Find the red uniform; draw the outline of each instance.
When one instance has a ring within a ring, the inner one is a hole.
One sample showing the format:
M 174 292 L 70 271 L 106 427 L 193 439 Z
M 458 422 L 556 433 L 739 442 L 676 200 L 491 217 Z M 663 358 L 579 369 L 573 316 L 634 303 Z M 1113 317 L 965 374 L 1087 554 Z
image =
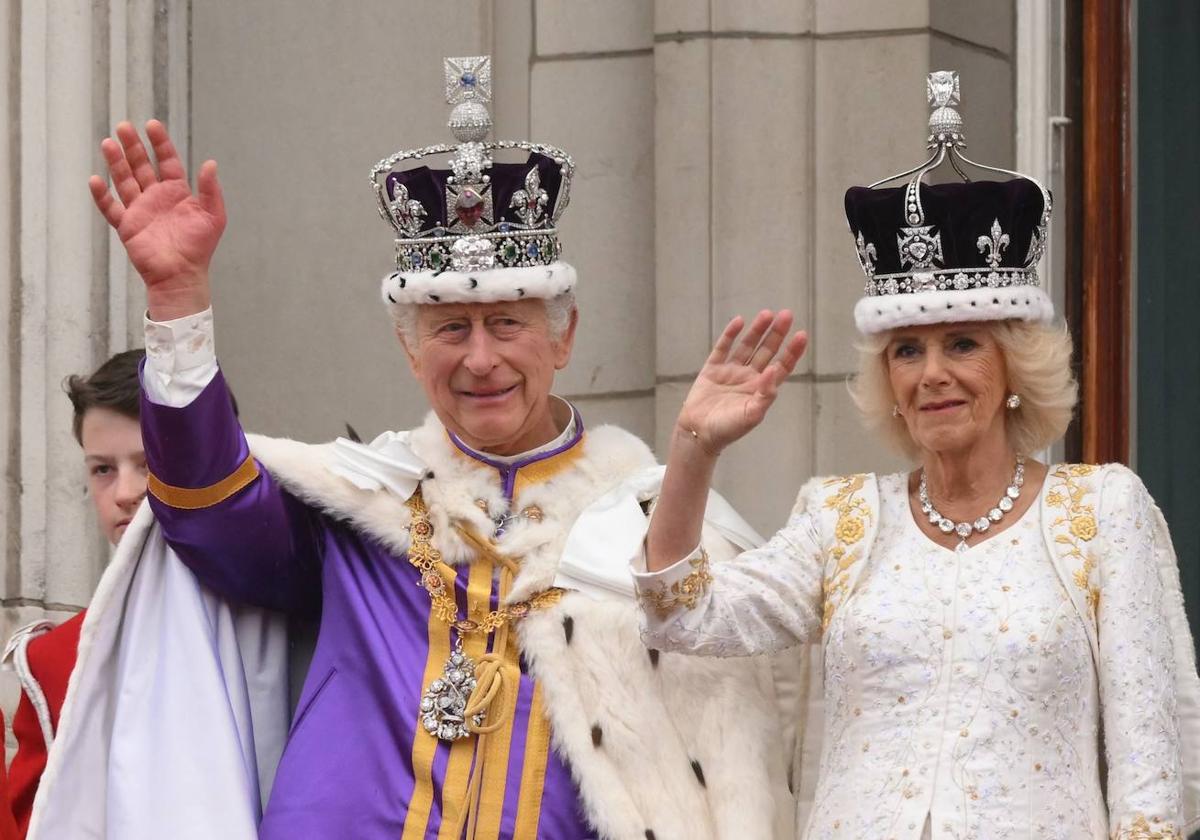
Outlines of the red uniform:
M 0 808 L 0 840 L 18 840 L 18 830 L 9 805 L 10 801 L 10 793 L 4 768 L 4 762 L 0 760 L 0 802 L 3 802 L 4 807 Z M 0 712 L 0 731 L 3 731 L 3 714 Z
M 47 748 L 37 711 L 24 689 L 13 722 L 13 732 L 19 746 L 9 771 L 9 795 L 15 820 L 14 837 L 23 838 L 27 832 L 34 800 L 47 760 Z M 53 730 L 57 729 L 70 675 L 75 665 L 81 626 L 85 613 L 81 612 L 69 620 L 29 642 L 27 652 L 29 668 L 45 696 Z M 8 840 L 8 836 L 0 825 L 0 840 Z

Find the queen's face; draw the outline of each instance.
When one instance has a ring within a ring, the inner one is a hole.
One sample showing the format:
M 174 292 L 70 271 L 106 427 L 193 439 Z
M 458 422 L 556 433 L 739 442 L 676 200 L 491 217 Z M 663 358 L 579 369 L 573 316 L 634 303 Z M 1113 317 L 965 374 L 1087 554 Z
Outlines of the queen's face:
M 434 410 L 444 425 L 474 449 L 500 455 L 518 454 L 553 439 L 558 429 L 551 412 L 550 394 L 555 372 L 568 364 L 572 347 L 575 317 L 562 337 L 552 337 L 544 300 L 528 299 L 500 303 L 420 305 L 414 347 L 407 347 L 414 375 L 419 379 Z
M 946 453 L 971 449 L 989 435 L 1005 435 L 1003 407 L 1007 389 L 1007 373 L 1003 352 L 987 323 L 959 323 L 903 328 L 894 331 L 885 350 L 887 367 L 894 397 L 912 438 L 925 452 Z

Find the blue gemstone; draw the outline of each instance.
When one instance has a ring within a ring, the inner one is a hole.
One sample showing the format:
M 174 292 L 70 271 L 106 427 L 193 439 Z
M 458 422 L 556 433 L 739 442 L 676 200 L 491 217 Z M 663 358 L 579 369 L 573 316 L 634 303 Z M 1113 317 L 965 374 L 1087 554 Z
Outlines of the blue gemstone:
M 423 261 L 422 255 L 418 253 L 414 253 L 411 258 L 411 261 L 414 267 L 418 267 L 422 265 Z
M 527 245 L 526 252 L 527 256 L 531 258 L 537 257 L 538 253 L 538 247 L 535 242 L 531 242 Z
M 464 72 L 460 78 L 461 83 L 465 86 L 472 87 L 476 84 L 476 78 L 474 74 L 470 72 Z
M 501 222 L 497 227 L 498 231 L 503 232 L 507 232 L 511 229 L 511 225 L 506 222 Z

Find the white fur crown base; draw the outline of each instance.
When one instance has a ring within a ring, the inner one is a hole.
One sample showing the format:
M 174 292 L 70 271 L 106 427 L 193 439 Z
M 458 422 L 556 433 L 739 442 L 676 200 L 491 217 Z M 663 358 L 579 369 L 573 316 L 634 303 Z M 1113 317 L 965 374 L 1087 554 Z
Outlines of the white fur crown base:
M 901 327 L 976 321 L 1020 320 L 1045 323 L 1054 320 L 1053 303 L 1040 287 L 1028 285 L 1002 288 L 981 288 L 965 290 L 931 291 L 862 297 L 856 305 L 854 312 L 856 325 L 861 333 L 868 335 Z
M 548 265 L 498 268 L 475 272 L 462 272 L 447 270 L 440 273 L 428 272 L 394 272 L 384 277 L 381 286 L 381 294 L 384 304 L 391 305 L 434 304 L 441 303 L 488 303 L 532 298 L 549 299 L 573 290 L 577 281 L 576 270 L 566 262 L 558 261 Z

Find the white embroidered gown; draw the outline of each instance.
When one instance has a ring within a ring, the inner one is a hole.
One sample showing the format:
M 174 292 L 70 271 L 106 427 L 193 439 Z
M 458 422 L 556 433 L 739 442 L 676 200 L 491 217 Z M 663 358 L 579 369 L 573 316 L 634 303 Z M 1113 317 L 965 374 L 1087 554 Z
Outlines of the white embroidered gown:
M 879 478 L 879 528 L 862 573 L 824 631 L 824 718 L 821 760 L 815 794 L 803 837 L 807 840 L 961 840 L 1173 838 L 1181 807 L 1180 757 L 1171 641 L 1161 602 L 1163 594 L 1151 549 L 1150 497 L 1136 476 L 1124 470 L 1104 487 L 1098 519 L 1109 552 L 1121 552 L 1123 562 L 1110 562 L 1099 599 L 1100 667 L 1096 668 L 1083 619 L 1073 605 L 1042 539 L 1042 504 L 1035 504 L 1010 527 L 962 552 L 940 547 L 920 531 L 910 510 L 904 474 Z M 769 651 L 822 636 L 822 555 L 818 516 L 801 511 L 764 546 L 711 569 L 712 583 L 690 608 L 646 612 L 645 641 L 650 647 L 720 656 Z M 641 591 L 663 591 L 697 566 L 695 557 L 656 574 L 636 574 Z M 1101 780 L 1106 771 L 1099 748 L 1103 728 L 1107 750 L 1107 804 Z

